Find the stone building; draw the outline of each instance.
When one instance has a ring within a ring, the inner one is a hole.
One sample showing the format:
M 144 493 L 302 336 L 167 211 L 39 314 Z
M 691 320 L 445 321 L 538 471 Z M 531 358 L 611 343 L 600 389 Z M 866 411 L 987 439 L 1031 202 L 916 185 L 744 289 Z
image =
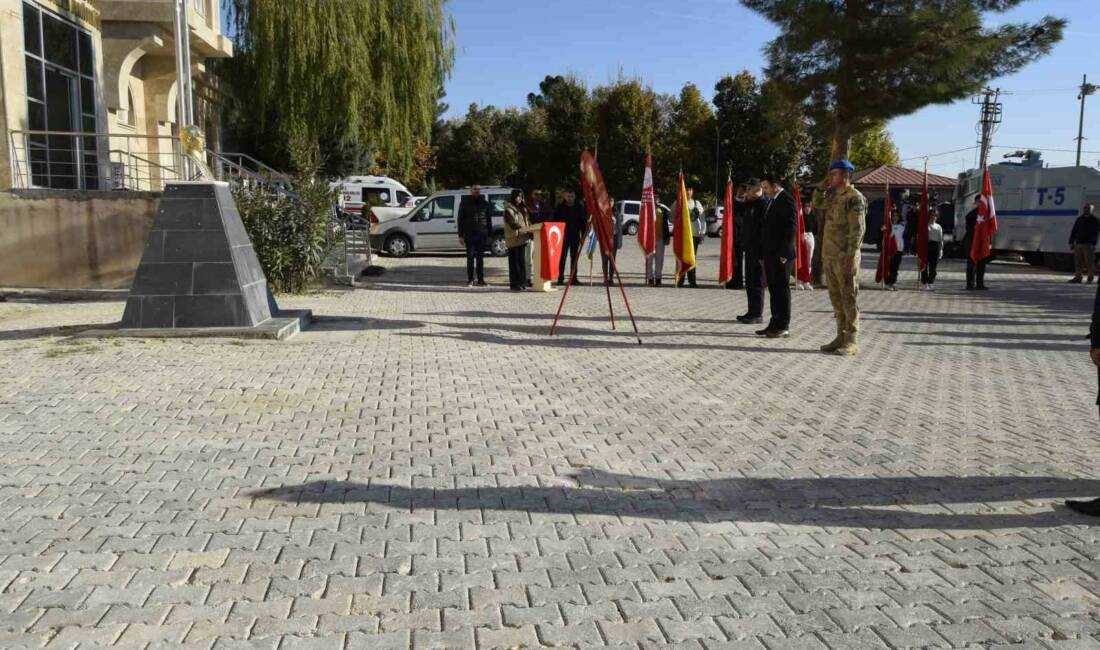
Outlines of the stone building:
M 122 286 L 136 266 L 158 194 L 165 182 L 180 178 L 177 118 L 177 75 L 174 38 L 175 0 L 0 0 L 0 282 L 0 286 Z M 209 148 L 217 150 L 220 136 L 218 83 L 206 68 L 209 60 L 233 56 L 232 42 L 224 34 L 219 0 L 185 0 L 189 28 L 195 124 L 205 131 Z

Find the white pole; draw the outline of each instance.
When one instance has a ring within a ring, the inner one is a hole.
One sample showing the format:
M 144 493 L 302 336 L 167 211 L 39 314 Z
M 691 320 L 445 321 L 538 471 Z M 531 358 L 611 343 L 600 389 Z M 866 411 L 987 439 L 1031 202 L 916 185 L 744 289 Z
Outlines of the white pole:
M 182 151 L 182 145 L 178 139 L 186 125 L 186 104 L 185 100 L 186 86 L 184 71 L 183 42 L 183 34 L 185 30 L 181 28 L 181 11 L 180 0 L 173 0 L 175 17 L 174 30 L 174 38 L 177 79 L 177 113 L 176 117 L 177 133 L 177 157 L 179 165 L 178 173 L 182 181 L 187 178 L 186 161 Z
M 183 31 L 183 45 L 182 50 L 184 58 L 184 68 L 187 91 L 186 99 L 187 113 L 187 126 L 191 126 L 195 125 L 193 103 L 193 76 L 191 64 L 190 30 L 189 27 L 189 9 L 187 4 L 187 0 L 179 0 L 181 6 L 181 24 Z

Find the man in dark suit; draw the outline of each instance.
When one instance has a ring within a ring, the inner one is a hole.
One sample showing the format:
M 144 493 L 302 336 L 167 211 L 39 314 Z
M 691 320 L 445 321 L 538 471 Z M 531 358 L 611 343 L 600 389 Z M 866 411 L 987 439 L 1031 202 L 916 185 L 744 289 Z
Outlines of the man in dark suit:
M 563 202 L 559 204 L 555 210 L 554 221 L 565 223 L 565 240 L 559 264 L 559 276 L 557 284 L 562 285 L 568 280 L 577 285 L 577 280 L 575 276 L 567 278 L 567 270 L 571 275 L 578 263 L 578 256 L 584 235 L 588 217 L 582 202 L 578 201 L 575 191 L 567 189 L 563 194 Z M 571 265 L 566 261 L 571 257 L 572 261 Z
M 763 214 L 766 207 L 763 198 L 759 180 L 754 178 L 748 181 L 742 212 L 743 216 L 740 230 L 737 234 L 744 252 L 744 284 L 747 300 L 747 313 L 737 317 L 738 322 L 745 324 L 762 324 L 764 275 L 761 260 L 761 233 Z
M 789 282 L 790 272 L 796 256 L 797 211 L 794 198 L 773 175 L 765 175 L 761 187 L 771 200 L 764 212 L 761 236 L 761 250 L 770 299 L 771 318 L 766 328 L 756 331 L 757 335 L 772 338 L 787 337 L 791 316 L 791 294 Z
M 1098 384 L 1100 384 L 1100 286 L 1097 292 L 1094 302 L 1094 308 L 1090 333 L 1090 356 L 1097 368 Z M 1071 509 L 1082 514 L 1100 517 L 1100 498 L 1087 501 L 1067 501 L 1066 505 Z M 1097 403 L 1100 407 L 1100 385 L 1098 385 Z

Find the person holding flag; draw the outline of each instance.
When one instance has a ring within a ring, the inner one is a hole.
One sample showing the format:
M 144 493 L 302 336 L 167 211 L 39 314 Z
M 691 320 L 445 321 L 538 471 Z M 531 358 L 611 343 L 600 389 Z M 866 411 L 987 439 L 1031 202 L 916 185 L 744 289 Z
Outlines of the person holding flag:
M 889 284 L 885 281 L 890 274 L 891 263 L 899 249 L 897 240 L 893 235 L 892 227 L 893 223 L 892 216 L 893 212 L 892 197 L 889 182 L 885 189 L 883 224 L 880 229 L 881 233 L 880 254 L 876 270 L 875 283 L 884 285 Z
M 682 171 L 679 176 L 679 186 L 678 197 L 673 207 L 673 218 L 674 222 L 673 239 L 674 252 L 679 262 L 675 276 L 677 287 L 682 286 L 685 279 L 689 280 L 692 287 L 697 287 L 695 273 L 696 266 L 695 245 L 693 234 L 693 217 L 691 209 L 693 202 L 689 197 Z
M 645 168 L 643 178 L 643 184 L 638 229 L 636 238 L 646 262 L 646 286 L 656 286 L 656 281 L 659 274 L 655 272 L 657 267 L 656 258 L 658 248 L 656 214 L 656 201 L 653 183 L 652 168 L 652 156 L 651 151 L 647 149 Z M 663 263 L 663 250 L 661 250 L 661 262 Z
M 922 277 L 928 267 L 929 249 L 929 199 L 927 177 L 927 160 L 925 166 L 923 183 L 916 234 L 916 252 L 918 260 L 918 270 Z M 923 283 L 921 289 L 924 290 Z
M 794 274 L 796 285 L 799 290 L 813 290 L 811 262 L 815 243 L 812 228 L 806 228 L 806 218 L 810 206 L 803 206 L 800 189 L 796 183 L 792 189 L 797 213 L 797 222 L 796 237 L 797 253 Z
M 976 200 L 974 227 L 971 235 L 970 214 L 967 215 L 967 235 L 970 239 L 968 251 L 968 286 L 970 277 L 970 261 L 974 266 L 974 272 L 975 288 L 979 290 L 987 290 L 984 282 L 985 270 L 988 260 L 992 253 L 992 239 L 998 228 L 990 175 L 987 167 L 983 172 L 982 190 Z

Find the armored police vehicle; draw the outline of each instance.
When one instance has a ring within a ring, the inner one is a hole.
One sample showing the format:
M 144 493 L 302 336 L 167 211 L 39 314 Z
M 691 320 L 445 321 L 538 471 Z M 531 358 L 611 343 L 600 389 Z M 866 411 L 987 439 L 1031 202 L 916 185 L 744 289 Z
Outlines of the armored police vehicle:
M 989 166 L 998 226 L 993 243 L 994 252 L 1018 253 L 1029 263 L 1036 266 L 1042 265 L 1061 270 L 1072 268 L 1072 255 L 1068 242 L 1073 223 L 1086 203 L 1100 204 L 1100 170 L 1083 166 L 1044 168 L 1040 152 L 1028 150 L 1005 155 L 1005 159 L 1020 159 L 1020 162 L 1003 162 Z M 975 206 L 974 199 L 981 191 L 982 171 L 978 169 L 962 173 L 955 191 L 956 241 L 962 241 L 966 228 L 965 215 Z

